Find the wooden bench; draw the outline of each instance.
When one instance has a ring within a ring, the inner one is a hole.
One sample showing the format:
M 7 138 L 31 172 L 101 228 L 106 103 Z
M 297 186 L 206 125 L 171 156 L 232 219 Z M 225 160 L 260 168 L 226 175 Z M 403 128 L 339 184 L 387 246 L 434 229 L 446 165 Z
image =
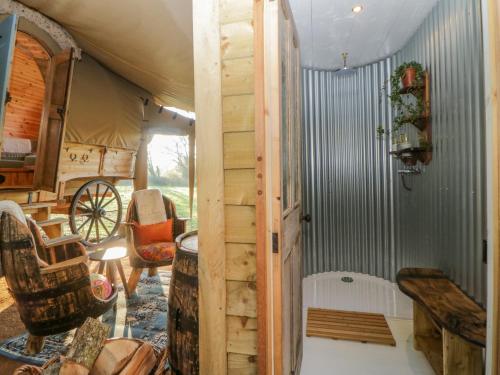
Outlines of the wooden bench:
M 397 274 L 397 282 L 401 291 L 413 299 L 414 329 L 414 347 L 425 354 L 435 372 L 440 375 L 481 375 L 483 371 L 483 350 L 486 340 L 486 311 L 469 297 L 440 270 L 419 268 L 404 268 Z

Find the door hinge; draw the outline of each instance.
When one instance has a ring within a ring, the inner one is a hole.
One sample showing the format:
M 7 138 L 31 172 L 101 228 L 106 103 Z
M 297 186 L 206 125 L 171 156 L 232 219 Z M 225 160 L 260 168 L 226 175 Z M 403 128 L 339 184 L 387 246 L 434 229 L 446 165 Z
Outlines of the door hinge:
M 279 240 L 278 233 L 272 233 L 272 249 L 273 253 L 279 253 Z
M 484 264 L 487 264 L 488 258 L 488 247 L 487 240 L 483 240 L 482 258 Z
M 7 104 L 12 101 L 12 97 L 9 91 L 6 92 L 5 103 L 3 104 Z
M 57 113 L 60 117 L 61 121 L 64 122 L 65 112 L 65 108 L 61 106 L 57 108 Z

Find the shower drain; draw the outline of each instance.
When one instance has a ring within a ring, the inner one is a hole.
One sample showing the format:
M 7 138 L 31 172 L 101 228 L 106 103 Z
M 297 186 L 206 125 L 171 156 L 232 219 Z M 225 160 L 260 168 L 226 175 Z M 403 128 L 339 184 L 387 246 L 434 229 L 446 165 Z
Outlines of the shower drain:
M 352 283 L 354 281 L 352 277 L 345 276 L 341 278 L 342 281 L 348 283 Z

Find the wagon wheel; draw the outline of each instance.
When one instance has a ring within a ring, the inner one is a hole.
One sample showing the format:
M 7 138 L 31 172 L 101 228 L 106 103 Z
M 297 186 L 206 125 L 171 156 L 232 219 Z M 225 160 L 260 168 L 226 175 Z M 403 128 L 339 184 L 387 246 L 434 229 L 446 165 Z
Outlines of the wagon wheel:
M 108 182 L 103 180 L 92 180 L 82 186 L 73 197 L 69 211 L 70 215 L 69 220 L 70 228 L 74 234 L 81 234 L 83 238 L 82 242 L 86 245 L 96 245 L 101 244 L 114 236 L 118 230 L 121 221 L 122 213 L 122 204 L 120 196 L 118 192 L 114 186 Z

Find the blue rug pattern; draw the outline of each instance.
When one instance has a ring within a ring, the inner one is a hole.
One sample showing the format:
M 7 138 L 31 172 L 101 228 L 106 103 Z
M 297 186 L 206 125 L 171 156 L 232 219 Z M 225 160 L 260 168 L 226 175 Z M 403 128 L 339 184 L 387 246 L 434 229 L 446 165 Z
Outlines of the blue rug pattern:
M 167 345 L 167 309 L 168 293 L 171 275 L 170 271 L 159 271 L 156 277 L 147 277 L 147 272 L 143 272 L 135 294 L 128 301 L 125 297 L 122 285 L 118 287 L 118 299 L 116 311 L 112 309 L 102 316 L 102 322 L 111 326 L 110 337 L 127 337 L 140 339 L 149 342 L 159 350 L 164 349 Z M 27 333 L 5 340 L 0 345 L 0 355 L 18 361 L 40 366 L 54 356 L 65 353 L 74 336 L 75 330 L 65 333 L 46 337 L 44 348 L 41 352 L 34 356 L 29 356 L 23 353 L 28 335 Z

